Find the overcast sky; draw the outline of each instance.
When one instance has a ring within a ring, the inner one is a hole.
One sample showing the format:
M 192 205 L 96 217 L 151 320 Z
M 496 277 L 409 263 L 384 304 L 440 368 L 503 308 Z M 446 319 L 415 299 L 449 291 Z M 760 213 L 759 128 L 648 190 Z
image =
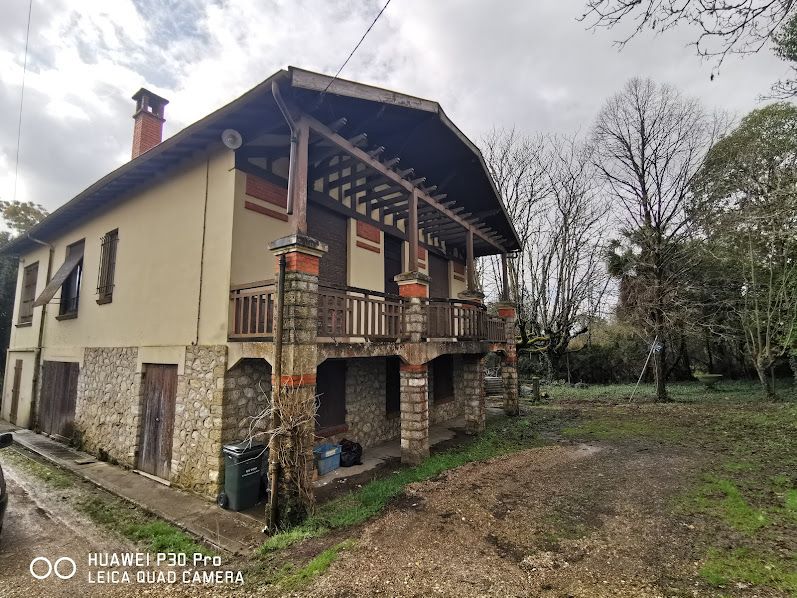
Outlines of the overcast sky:
M 287 64 L 334 74 L 383 4 L 382 0 L 49 0 L 33 0 L 17 197 L 54 209 L 112 169 L 129 160 L 132 131 L 133 92 L 144 85 L 169 99 L 165 136 L 169 136 L 247 90 Z M 766 52 L 746 59 L 730 59 L 712 83 L 711 64 L 701 62 L 687 45 L 691 33 L 684 28 L 659 37 L 637 38 L 621 53 L 612 44 L 621 31 L 590 31 L 576 19 L 584 8 L 582 0 L 536 0 L 532 2 L 484 0 L 393 0 L 341 76 L 439 101 L 453 121 L 475 141 L 492 126 L 516 128 L 527 132 L 588 130 L 603 101 L 633 76 L 646 76 L 675 85 L 711 106 L 742 114 L 755 107 L 772 82 L 785 74 L 788 66 Z M 0 199 L 12 199 L 17 132 L 28 0 L 2 0 L 0 11 Z

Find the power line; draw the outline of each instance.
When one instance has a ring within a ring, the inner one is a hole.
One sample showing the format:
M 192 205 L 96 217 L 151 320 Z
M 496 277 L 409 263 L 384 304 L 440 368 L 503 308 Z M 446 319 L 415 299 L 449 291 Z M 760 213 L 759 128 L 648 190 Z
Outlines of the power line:
M 347 58 L 338 70 L 335 75 L 320 95 L 321 99 L 337 78 L 353 56 L 371 30 L 389 5 L 392 0 L 388 0 L 376 16 L 373 21 L 362 36 Z
M 13 193 L 13 200 L 16 201 L 17 195 L 18 172 L 21 140 L 21 133 L 24 97 L 26 73 L 27 67 L 28 48 L 32 8 L 32 0 L 29 0 L 29 6 L 26 31 L 23 70 L 20 102 L 18 120 L 17 145 L 16 150 Z

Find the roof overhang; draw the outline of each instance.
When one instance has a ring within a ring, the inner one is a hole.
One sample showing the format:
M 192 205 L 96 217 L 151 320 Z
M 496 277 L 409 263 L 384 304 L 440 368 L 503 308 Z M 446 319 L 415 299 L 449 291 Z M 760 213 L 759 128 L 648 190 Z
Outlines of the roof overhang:
M 276 73 L 232 102 L 210 114 L 100 179 L 55 211 L 29 231 L 0 249 L 0 254 L 23 255 L 38 246 L 30 237 L 45 241 L 53 240 L 96 213 L 109 209 L 139 190 L 156 182 L 181 165 L 213 151 L 222 151 L 221 132 L 229 128 L 239 130 L 246 139 L 266 131 L 278 130 L 286 126 L 276 105 L 271 90 L 272 82 L 278 81 L 301 108 L 322 121 L 344 116 L 350 117 L 350 130 L 361 128 L 390 151 L 401 156 L 402 162 L 417 169 L 432 183 L 443 183 L 450 197 L 472 212 L 485 212 L 484 223 L 508 240 L 504 247 L 505 251 L 515 251 L 521 245 L 480 151 L 450 120 L 437 102 L 355 82 L 339 79 L 293 67 Z M 484 250 L 476 254 L 496 253 L 496 250 Z

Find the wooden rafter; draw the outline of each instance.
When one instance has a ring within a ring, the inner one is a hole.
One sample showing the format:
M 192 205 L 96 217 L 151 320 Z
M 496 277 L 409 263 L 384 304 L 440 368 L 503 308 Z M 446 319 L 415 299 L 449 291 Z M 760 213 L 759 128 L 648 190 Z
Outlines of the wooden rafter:
M 334 143 L 351 156 L 405 189 L 409 193 L 417 193 L 418 199 L 433 207 L 467 230 L 472 230 L 474 234 L 492 245 L 501 252 L 505 251 L 501 244 L 493 240 L 481 231 L 475 230 L 473 225 L 442 205 L 435 199 L 415 187 L 396 172 L 388 168 L 381 162 L 347 140 L 313 117 L 307 114 L 302 114 L 301 118 L 306 120 L 313 131 L 319 135 Z

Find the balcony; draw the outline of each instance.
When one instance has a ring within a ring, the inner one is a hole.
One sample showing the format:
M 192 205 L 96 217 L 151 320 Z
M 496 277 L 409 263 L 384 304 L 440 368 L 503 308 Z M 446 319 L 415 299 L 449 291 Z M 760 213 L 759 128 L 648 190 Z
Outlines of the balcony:
M 398 296 L 354 287 L 330 287 L 320 286 L 318 294 L 318 343 L 340 342 L 353 343 L 376 342 L 401 342 L 407 338 L 403 323 L 403 312 L 406 305 L 405 300 Z M 505 323 L 503 318 L 488 314 L 485 307 L 479 303 L 453 299 L 427 299 L 422 301 L 422 308 L 426 313 L 426 327 L 424 338 L 430 340 L 484 341 L 501 343 L 506 341 Z M 230 341 L 272 341 L 276 291 L 275 283 L 268 281 L 234 288 L 230 292 L 231 314 L 231 327 L 229 337 Z

